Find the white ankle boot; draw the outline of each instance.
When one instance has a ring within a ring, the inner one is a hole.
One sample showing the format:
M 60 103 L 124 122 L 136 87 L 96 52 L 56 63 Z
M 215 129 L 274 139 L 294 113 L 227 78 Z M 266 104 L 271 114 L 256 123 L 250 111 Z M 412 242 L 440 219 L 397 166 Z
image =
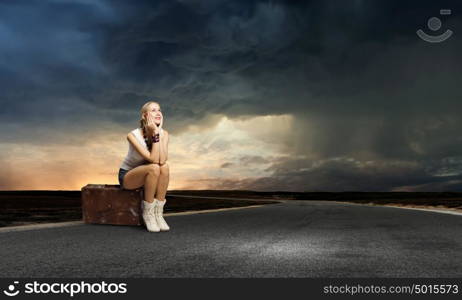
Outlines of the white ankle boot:
M 168 231 L 170 228 L 163 217 L 163 208 L 166 202 L 166 198 L 162 201 L 158 200 L 159 199 L 154 198 L 155 208 L 155 215 L 157 223 L 161 231 Z
M 161 231 L 157 223 L 155 215 L 155 202 L 150 203 L 144 200 L 142 202 L 142 208 L 143 212 L 142 214 L 143 220 L 146 226 L 148 231 L 153 232 L 157 232 Z

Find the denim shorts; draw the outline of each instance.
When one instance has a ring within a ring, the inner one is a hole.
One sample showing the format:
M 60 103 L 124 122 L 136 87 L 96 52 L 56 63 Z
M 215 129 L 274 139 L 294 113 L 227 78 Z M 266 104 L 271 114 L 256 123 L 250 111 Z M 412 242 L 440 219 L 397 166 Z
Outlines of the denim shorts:
M 119 183 L 121 188 L 123 188 L 123 181 L 124 177 L 129 170 L 127 170 L 120 168 L 119 170 L 118 177 Z

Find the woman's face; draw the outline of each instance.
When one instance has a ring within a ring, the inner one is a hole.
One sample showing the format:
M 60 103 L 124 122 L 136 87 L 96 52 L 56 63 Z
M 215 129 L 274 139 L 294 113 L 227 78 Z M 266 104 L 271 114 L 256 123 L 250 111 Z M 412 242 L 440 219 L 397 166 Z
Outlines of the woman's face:
M 163 117 L 161 110 L 159 105 L 154 103 L 150 105 L 147 112 L 146 111 L 145 116 L 146 118 L 148 113 L 149 114 L 153 117 L 156 124 L 157 125 L 161 124 L 161 120 Z

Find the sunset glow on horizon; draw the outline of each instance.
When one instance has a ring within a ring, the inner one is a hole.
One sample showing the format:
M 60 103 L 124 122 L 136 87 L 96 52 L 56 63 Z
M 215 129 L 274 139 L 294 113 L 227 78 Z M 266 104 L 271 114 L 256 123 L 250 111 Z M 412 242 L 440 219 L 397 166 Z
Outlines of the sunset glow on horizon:
M 272 142 L 272 138 L 283 140 L 291 128 L 294 119 L 288 115 L 280 116 L 260 116 L 243 120 L 231 120 L 224 116 L 216 116 L 217 123 L 211 129 L 193 125 L 180 135 L 170 134 L 169 155 L 168 161 L 171 170 L 169 190 L 188 189 L 208 189 L 213 188 L 222 181 L 238 182 L 246 178 L 257 178 L 262 175 L 272 175 L 264 170 L 272 159 L 279 156 L 284 157 L 284 145 Z M 109 135 L 95 133 L 94 137 L 87 136 L 86 144 L 57 146 L 55 145 L 24 148 L 18 144 L 1 145 L 4 153 L 16 154 L 17 158 L 9 167 L 15 166 L 19 169 L 26 170 L 23 174 L 23 183 L 12 186 L 10 190 L 79 190 L 87 184 L 118 184 L 117 175 L 119 166 L 128 149 L 127 133 L 136 127 L 136 125 L 119 134 L 113 133 Z M 19 178 L 11 178 L 11 182 L 18 182 Z M 163 127 L 168 131 L 168 126 Z

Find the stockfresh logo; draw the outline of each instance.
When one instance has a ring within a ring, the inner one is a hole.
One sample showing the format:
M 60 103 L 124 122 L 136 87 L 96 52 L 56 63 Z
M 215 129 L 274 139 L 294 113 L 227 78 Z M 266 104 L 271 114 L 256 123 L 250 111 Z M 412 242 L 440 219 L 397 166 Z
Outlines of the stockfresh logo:
M 4 294 L 8 296 L 13 297 L 19 294 L 21 292 L 18 290 L 16 290 L 16 284 L 19 284 L 19 281 L 14 281 L 14 284 L 10 284 L 7 289 L 3 291 Z

